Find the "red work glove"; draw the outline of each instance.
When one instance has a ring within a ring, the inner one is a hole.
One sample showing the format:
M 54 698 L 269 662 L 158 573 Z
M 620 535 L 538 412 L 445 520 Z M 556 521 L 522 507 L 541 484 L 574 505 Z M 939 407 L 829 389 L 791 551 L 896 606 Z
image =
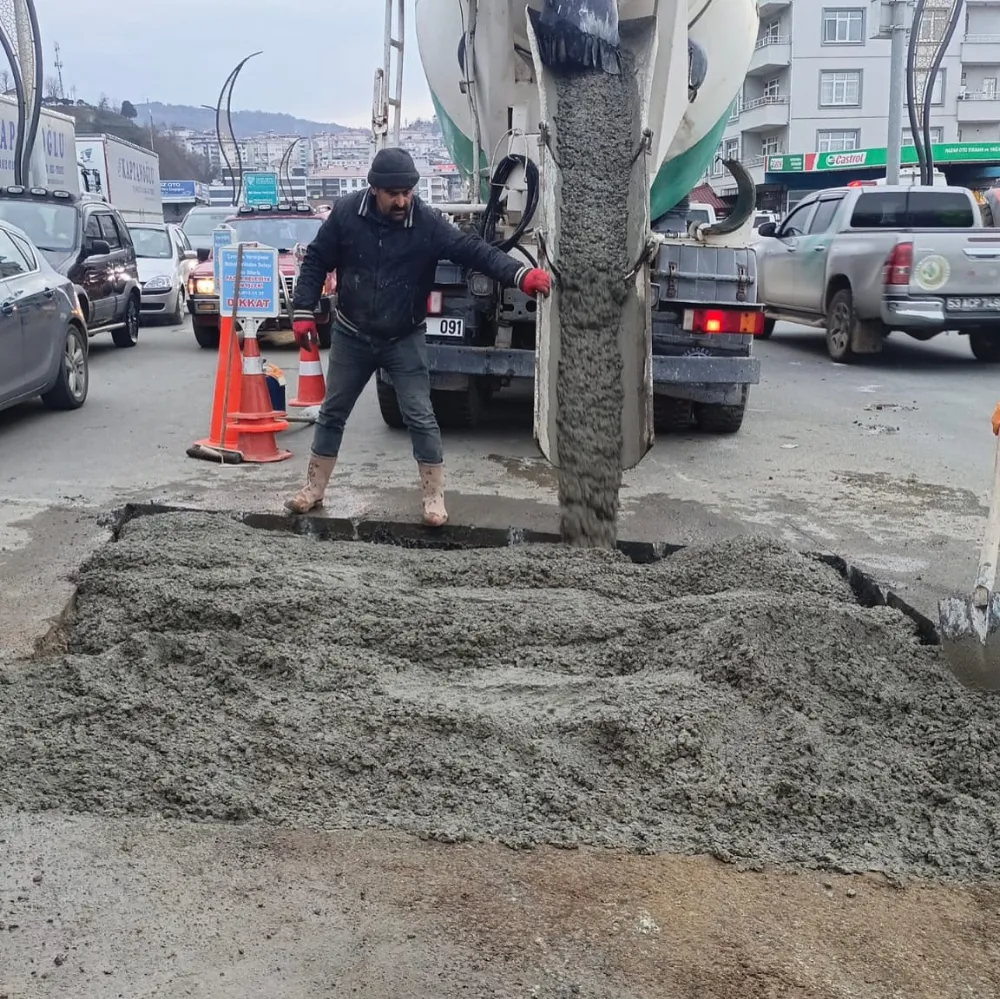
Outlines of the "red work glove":
M 538 295 L 547 296 L 551 293 L 551 276 L 544 270 L 539 268 L 535 268 L 528 271 L 522 281 L 521 290 L 528 296 L 533 297 Z
M 319 340 L 317 327 L 314 319 L 297 319 L 293 321 L 293 332 L 297 346 L 301 349 L 305 349 L 314 344 L 318 344 Z
M 998 403 L 994 411 L 992 418 L 992 426 L 994 435 L 1000 436 L 1000 403 Z

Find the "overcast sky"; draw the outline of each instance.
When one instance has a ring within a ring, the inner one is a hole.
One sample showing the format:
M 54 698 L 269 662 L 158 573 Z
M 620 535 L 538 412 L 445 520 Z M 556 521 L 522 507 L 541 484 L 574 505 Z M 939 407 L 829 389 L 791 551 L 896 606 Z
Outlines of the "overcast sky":
M 370 125 L 374 71 L 383 59 L 384 5 L 380 0 L 171 0 L 157 3 L 128 0 L 108 6 L 74 0 L 35 0 L 43 43 L 46 75 L 54 75 L 54 42 L 60 43 L 65 89 L 76 86 L 76 98 L 96 102 L 102 92 L 112 99 L 213 106 L 229 71 L 249 52 L 264 50 L 242 72 L 233 94 L 233 108 L 282 112 L 314 120 L 361 126 Z M 429 117 L 432 109 L 420 65 L 413 28 L 413 1 L 407 0 L 407 39 L 403 118 Z

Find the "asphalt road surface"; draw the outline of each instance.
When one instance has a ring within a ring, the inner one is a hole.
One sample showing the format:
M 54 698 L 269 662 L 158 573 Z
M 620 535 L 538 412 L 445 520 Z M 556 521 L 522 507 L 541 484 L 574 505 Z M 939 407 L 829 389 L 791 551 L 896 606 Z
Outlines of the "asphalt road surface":
M 780 325 L 772 340 L 756 345 L 762 360 L 762 384 L 754 389 L 744 430 L 732 438 L 693 433 L 660 438 L 651 454 L 625 478 L 621 537 L 687 543 L 747 532 L 767 532 L 806 550 L 836 552 L 858 563 L 931 615 L 941 594 L 970 590 L 991 475 L 993 439 L 988 421 L 1000 393 L 997 369 L 974 361 L 965 339 L 951 334 L 923 344 L 895 334 L 881 357 L 850 367 L 829 362 L 820 332 Z M 66 576 L 91 547 L 108 537 L 99 515 L 127 501 L 156 501 L 219 509 L 277 510 L 304 473 L 312 430 L 297 426 L 282 436 L 295 457 L 275 465 L 224 467 L 187 458 L 186 447 L 208 432 L 216 356 L 197 347 L 188 327 L 146 327 L 135 350 L 117 350 L 102 336 L 92 342 L 91 392 L 84 409 L 59 415 L 32 403 L 0 414 L 0 636 L 7 649 L 25 647 L 61 608 L 72 588 Z M 474 432 L 446 434 L 450 510 L 453 523 L 556 529 L 555 478 L 532 441 L 530 401 L 517 395 L 498 399 L 486 426 Z M 416 473 L 407 434 L 384 427 L 370 386 L 351 421 L 327 506 L 330 515 L 414 520 L 420 515 Z M 264 351 L 285 370 L 292 399 L 298 355 L 293 348 Z

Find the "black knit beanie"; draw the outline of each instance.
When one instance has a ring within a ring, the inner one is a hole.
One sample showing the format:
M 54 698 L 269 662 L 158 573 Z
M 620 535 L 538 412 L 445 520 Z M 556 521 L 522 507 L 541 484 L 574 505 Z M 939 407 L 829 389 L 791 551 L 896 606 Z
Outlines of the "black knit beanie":
M 409 153 L 401 148 L 387 148 L 378 152 L 373 161 L 368 176 L 368 182 L 372 187 L 385 190 L 409 190 L 417 186 L 420 176 Z

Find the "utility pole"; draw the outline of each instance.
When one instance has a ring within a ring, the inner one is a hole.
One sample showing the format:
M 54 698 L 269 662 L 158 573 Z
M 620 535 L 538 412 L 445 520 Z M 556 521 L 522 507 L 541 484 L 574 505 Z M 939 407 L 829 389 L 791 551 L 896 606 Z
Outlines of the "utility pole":
M 59 43 L 56 41 L 54 46 L 55 52 L 55 60 L 54 65 L 57 71 L 57 75 L 59 91 L 59 98 L 64 99 L 66 95 L 64 87 L 63 76 L 62 72 L 63 68 L 63 64 L 61 60 Z
M 905 83 L 907 52 L 907 41 L 912 15 L 912 0 L 890 0 L 889 4 L 883 3 L 883 8 L 888 7 L 890 12 L 891 52 L 887 147 L 887 185 L 897 185 L 900 180 L 902 133 L 905 99 Z

